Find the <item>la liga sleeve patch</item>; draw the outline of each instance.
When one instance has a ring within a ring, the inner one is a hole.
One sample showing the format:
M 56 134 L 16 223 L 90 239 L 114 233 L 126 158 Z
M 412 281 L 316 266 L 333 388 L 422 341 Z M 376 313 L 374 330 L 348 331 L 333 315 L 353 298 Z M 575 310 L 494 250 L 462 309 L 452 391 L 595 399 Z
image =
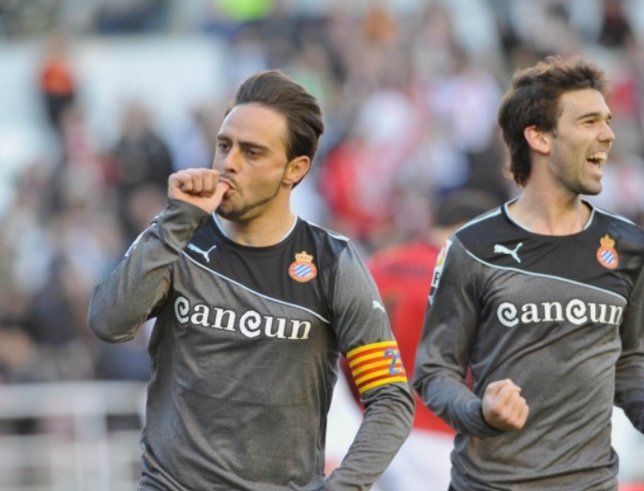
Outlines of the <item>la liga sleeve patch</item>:
M 429 300 L 430 304 L 433 304 L 434 298 L 439 285 L 440 279 L 448 252 L 452 244 L 452 241 L 448 239 L 440 250 L 434 269 L 431 281 L 430 288 Z
M 353 380 L 360 394 L 362 394 L 370 389 L 393 383 L 407 383 L 407 376 L 401 360 L 399 348 L 395 340 L 372 343 L 358 347 L 347 353 L 347 359 Z

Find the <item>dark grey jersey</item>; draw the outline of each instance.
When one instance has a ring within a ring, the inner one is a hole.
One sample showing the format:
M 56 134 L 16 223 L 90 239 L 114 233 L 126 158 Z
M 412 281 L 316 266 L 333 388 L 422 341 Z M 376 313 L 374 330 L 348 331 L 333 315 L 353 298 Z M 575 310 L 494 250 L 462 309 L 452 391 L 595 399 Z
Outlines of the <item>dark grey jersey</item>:
M 452 456 L 452 484 L 457 491 L 498 490 L 614 490 L 617 486 L 618 460 L 610 444 L 612 404 L 620 405 L 637 428 L 644 432 L 644 280 L 642 270 L 644 259 L 644 232 L 632 223 L 595 208 L 586 229 L 571 236 L 545 236 L 531 233 L 512 221 L 505 205 L 465 225 L 446 244 L 434 274 L 430 303 L 416 362 L 414 385 L 426 404 L 458 431 Z M 521 389 L 531 411 L 523 431 L 501 433 L 487 425 L 481 415 L 481 398 L 488 383 L 510 377 Z M 465 383 L 471 369 L 471 386 Z
M 355 441 L 341 466 L 328 479 L 324 478 L 324 449 L 327 419 L 340 354 L 393 339 L 376 287 L 349 240 L 300 219 L 285 239 L 271 247 L 244 247 L 225 238 L 213 217 L 186 203 L 171 201 L 168 207 L 135 242 L 115 271 L 98 286 L 90 304 L 90 325 L 99 337 L 112 342 L 130 340 L 143 320 L 157 317 L 149 348 L 153 371 L 148 393 L 147 419 L 142 439 L 144 466 L 141 489 L 275 491 L 279 490 L 366 489 L 378 478 L 409 432 L 413 405 L 407 384 L 394 374 L 380 379 L 363 397 L 368 409 Z

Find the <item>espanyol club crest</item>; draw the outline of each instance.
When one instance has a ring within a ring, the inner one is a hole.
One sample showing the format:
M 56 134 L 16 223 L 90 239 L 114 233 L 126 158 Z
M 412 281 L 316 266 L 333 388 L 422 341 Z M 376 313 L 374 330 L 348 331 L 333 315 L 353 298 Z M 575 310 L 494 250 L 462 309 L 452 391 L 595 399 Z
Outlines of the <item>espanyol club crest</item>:
M 619 256 L 615 248 L 615 241 L 608 235 L 604 235 L 600 240 L 601 246 L 597 249 L 596 256 L 599 263 L 604 267 L 611 270 L 616 268 L 619 264 Z
M 311 280 L 317 276 L 317 269 L 313 262 L 313 256 L 304 251 L 295 254 L 295 261 L 289 266 L 288 271 L 289 276 L 296 281 L 303 283 Z

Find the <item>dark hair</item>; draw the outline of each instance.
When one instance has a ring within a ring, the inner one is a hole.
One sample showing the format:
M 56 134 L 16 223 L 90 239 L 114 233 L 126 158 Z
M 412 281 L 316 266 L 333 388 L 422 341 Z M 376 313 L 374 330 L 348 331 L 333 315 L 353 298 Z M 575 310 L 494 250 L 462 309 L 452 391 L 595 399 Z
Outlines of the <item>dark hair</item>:
M 321 110 L 318 101 L 303 86 L 289 78 L 281 70 L 268 70 L 254 74 L 241 84 L 227 113 L 236 105 L 251 103 L 258 103 L 276 111 L 285 116 L 287 123 L 287 140 L 286 144 L 287 156 L 289 161 L 298 156 L 308 156 L 312 162 L 318 147 L 319 139 L 324 130 Z
M 595 89 L 605 96 L 607 91 L 607 83 L 603 71 L 595 65 L 580 58 L 567 60 L 557 56 L 549 56 L 534 66 L 516 71 L 512 79 L 511 87 L 503 97 L 498 114 L 498 122 L 502 130 L 504 139 L 510 151 L 510 169 L 516 182 L 520 185 L 525 185 L 531 173 L 530 148 L 524 136 L 524 129 L 533 126 L 543 131 L 551 131 L 556 129 L 558 118 L 561 113 L 559 103 L 561 95 L 566 92 L 584 89 Z

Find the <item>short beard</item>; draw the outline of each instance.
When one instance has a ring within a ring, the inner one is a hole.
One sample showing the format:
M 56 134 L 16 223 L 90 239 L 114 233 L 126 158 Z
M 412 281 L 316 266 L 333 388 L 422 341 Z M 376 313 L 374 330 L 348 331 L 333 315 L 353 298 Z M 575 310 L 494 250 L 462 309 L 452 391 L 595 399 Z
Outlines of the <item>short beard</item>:
M 281 180 L 272 194 L 272 195 L 254 202 L 247 204 L 239 209 L 232 209 L 228 211 L 224 211 L 220 205 L 215 212 L 225 219 L 230 221 L 237 222 L 243 221 L 246 216 L 253 210 L 258 208 L 271 201 L 276 197 L 279 192 L 282 185 Z

